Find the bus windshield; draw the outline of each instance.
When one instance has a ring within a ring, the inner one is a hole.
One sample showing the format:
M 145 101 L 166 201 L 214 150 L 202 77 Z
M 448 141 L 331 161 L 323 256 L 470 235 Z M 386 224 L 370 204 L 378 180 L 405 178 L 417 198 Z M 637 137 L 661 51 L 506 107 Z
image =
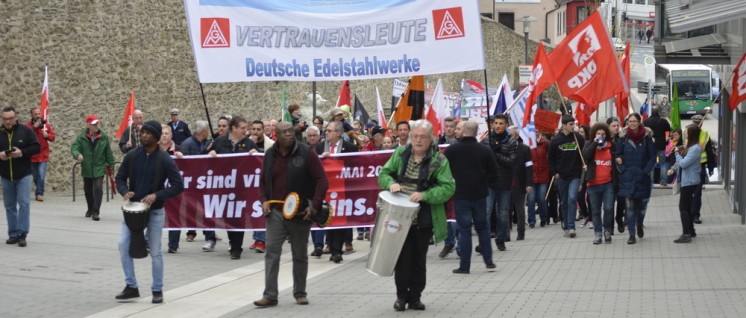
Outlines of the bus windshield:
M 672 71 L 673 84 L 677 85 L 679 100 L 711 100 L 711 79 L 708 71 L 700 70 L 690 70 L 688 71 Z

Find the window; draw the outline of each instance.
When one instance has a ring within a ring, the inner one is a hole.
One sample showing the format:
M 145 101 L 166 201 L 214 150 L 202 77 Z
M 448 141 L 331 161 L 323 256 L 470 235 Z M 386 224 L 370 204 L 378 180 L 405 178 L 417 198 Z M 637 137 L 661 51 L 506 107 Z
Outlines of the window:
M 644 5 L 646 4 L 646 0 L 635 0 L 635 4 Z
M 556 22 L 557 20 L 556 35 L 559 36 L 564 35 L 566 31 L 566 11 L 561 11 L 557 13 L 557 17 Z
M 590 14 L 590 7 L 583 6 L 579 6 L 578 8 L 577 6 L 577 18 L 576 25 L 580 24 L 581 23 L 586 19 L 587 19 Z
M 626 4 L 632 4 L 633 2 L 633 0 L 623 0 L 623 3 Z
M 498 13 L 498 21 L 499 23 L 504 25 L 513 30 L 515 30 L 515 20 L 514 13 L 510 12 L 510 13 L 505 12 L 502 12 Z

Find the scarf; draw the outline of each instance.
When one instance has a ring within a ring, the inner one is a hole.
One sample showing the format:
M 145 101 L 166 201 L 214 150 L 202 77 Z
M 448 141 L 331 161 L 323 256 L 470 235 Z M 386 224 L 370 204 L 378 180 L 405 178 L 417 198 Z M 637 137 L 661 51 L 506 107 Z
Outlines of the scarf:
M 645 126 L 640 125 L 636 131 L 635 131 L 630 128 L 626 128 L 626 134 L 633 142 L 638 143 L 645 137 L 646 131 L 644 127 Z

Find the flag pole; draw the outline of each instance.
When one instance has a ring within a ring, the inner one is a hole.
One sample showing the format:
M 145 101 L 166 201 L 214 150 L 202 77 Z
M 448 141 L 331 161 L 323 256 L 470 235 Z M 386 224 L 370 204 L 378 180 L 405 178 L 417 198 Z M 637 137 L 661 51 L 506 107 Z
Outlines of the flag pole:
M 709 107 L 708 107 L 703 117 L 703 120 L 697 125 L 701 128 L 703 123 L 707 116 L 709 114 L 713 107 Z M 726 85 L 722 85 L 726 87 L 727 83 L 730 82 L 735 74 L 735 72 L 732 72 L 727 81 L 723 82 Z M 719 105 L 721 101 L 722 92 L 721 92 L 713 103 L 713 106 L 716 101 Z
M 213 134 L 213 128 L 209 113 L 208 107 L 206 101 L 206 97 L 203 88 L 203 84 L 200 82 L 199 84 L 202 98 L 205 112 L 206 114 L 208 124 L 210 131 L 210 135 L 212 138 Z
M 486 98 L 485 102 L 487 106 L 487 110 L 488 110 L 486 115 L 487 117 L 485 118 L 487 125 L 487 130 L 488 142 L 490 146 L 492 145 L 491 130 L 489 109 L 490 105 L 489 98 L 489 89 L 487 75 L 487 70 L 486 67 L 483 71 L 484 78 L 485 84 L 485 94 Z M 498 89 L 500 89 L 499 86 Z
M 316 81 L 312 81 L 312 117 L 313 115 L 312 122 L 315 120 L 317 109 L 316 97 L 317 91 L 317 83 Z
M 565 114 L 569 114 L 568 108 L 565 102 L 565 99 L 556 81 L 555 82 L 554 84 L 560 96 L 560 101 L 565 111 Z M 573 131 L 573 136 L 576 143 L 578 147 L 576 148 L 579 154 L 581 160 L 584 167 L 588 166 L 587 165 L 583 157 L 582 151 L 579 146 L 579 142 L 577 138 L 577 135 Z

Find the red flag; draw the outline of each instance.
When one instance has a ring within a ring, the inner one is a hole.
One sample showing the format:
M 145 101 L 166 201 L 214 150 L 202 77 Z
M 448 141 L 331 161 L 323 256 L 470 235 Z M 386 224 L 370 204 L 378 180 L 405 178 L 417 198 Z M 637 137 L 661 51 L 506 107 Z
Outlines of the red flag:
M 345 80 L 340 88 L 339 93 L 338 101 L 336 106 L 339 107 L 345 105 L 352 105 L 351 101 L 350 92 L 349 81 Z
M 466 84 L 468 84 L 469 85 L 471 90 L 476 93 L 484 93 L 484 89 L 485 90 L 482 84 L 471 80 L 465 80 Z
M 124 131 L 133 123 L 132 117 L 134 112 L 135 106 L 135 99 L 134 90 L 132 90 L 128 103 L 125 109 L 125 112 L 119 127 L 115 135 L 117 138 L 121 138 Z
M 620 121 L 622 121 L 628 116 L 629 112 L 629 92 L 621 92 L 616 95 L 615 102 L 615 106 L 617 111 L 617 115 Z M 630 46 L 629 42 L 627 42 L 621 61 L 621 65 L 623 70 L 625 84 L 626 83 L 628 87 L 630 83 Z
M 549 61 L 543 45 L 539 44 L 534 59 L 534 63 L 528 87 L 527 86 L 528 93 L 522 126 L 524 127 L 528 125 L 531 120 L 531 115 L 533 112 L 533 108 L 539 95 L 547 88 L 551 86 L 556 80 L 550 67 Z
M 377 116 L 378 114 L 379 123 L 382 128 L 386 129 L 388 128 L 384 112 L 380 95 L 380 93 L 377 86 L 376 85 L 377 101 Z
M 42 117 L 45 121 L 48 120 L 48 106 L 49 102 L 48 95 L 49 94 L 48 87 L 48 76 L 47 67 L 45 64 L 45 72 L 42 90 L 41 94 L 40 107 L 40 112 Z
M 595 112 L 598 106 L 589 106 L 581 102 L 578 102 L 575 112 L 575 116 L 578 126 L 585 125 L 590 126 L 591 119 L 590 117 L 593 112 Z
M 623 80 L 623 74 L 615 53 L 615 49 L 601 18 L 600 13 L 597 11 L 575 28 L 551 53 L 548 57 L 552 72 L 556 77 L 558 86 L 562 94 L 570 99 L 583 102 L 588 105 L 596 105 L 606 100 L 620 92 L 629 92 L 629 87 Z
M 746 99 L 746 65 L 744 65 L 744 60 L 746 60 L 746 52 L 734 69 L 734 71 L 731 92 L 730 91 L 731 96 L 730 97 L 729 104 L 731 111 L 735 110 L 739 103 Z

